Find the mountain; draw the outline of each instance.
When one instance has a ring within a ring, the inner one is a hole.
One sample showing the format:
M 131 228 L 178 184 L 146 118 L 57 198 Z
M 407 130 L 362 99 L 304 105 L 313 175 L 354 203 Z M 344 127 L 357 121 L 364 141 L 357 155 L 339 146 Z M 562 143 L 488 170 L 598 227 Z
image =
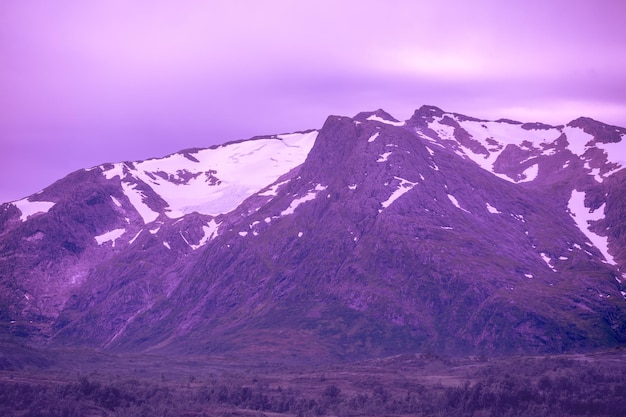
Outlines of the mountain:
M 35 345 L 86 347 L 122 352 L 224 353 L 279 360 L 344 360 L 420 351 L 454 354 L 505 354 L 585 351 L 623 345 L 626 340 L 626 193 L 626 130 L 583 117 L 560 126 L 504 120 L 486 121 L 423 105 L 404 123 L 381 110 L 360 113 L 353 118 L 330 116 L 321 129 L 256 138 L 204 149 L 188 149 L 163 158 L 103 165 L 75 172 L 30 197 L 0 206 L 0 333 Z

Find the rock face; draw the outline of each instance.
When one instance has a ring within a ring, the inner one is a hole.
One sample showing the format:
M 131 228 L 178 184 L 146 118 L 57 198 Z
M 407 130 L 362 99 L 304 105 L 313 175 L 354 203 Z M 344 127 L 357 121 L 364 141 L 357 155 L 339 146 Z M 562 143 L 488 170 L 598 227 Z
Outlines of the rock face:
M 626 130 L 582 117 L 563 126 L 507 121 L 484 121 L 423 105 L 407 122 L 400 122 L 382 110 L 361 113 L 354 118 L 331 116 L 320 130 L 254 139 L 202 150 L 188 150 L 160 159 L 104 165 L 76 172 L 25 200 L 0 205 L 0 317 L 2 331 L 38 343 L 56 346 L 84 346 L 121 351 L 160 351 L 176 353 L 224 352 L 296 360 L 345 360 L 414 351 L 433 351 L 451 354 L 493 354 L 578 351 L 616 346 L 626 342 L 626 302 L 621 282 L 626 278 Z

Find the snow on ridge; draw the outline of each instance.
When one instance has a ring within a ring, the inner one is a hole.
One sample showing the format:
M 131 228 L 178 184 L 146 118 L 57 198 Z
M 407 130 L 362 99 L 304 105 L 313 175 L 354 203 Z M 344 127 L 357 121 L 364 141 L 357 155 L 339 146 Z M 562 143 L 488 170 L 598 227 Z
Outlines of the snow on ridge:
M 420 129 L 416 128 L 415 130 L 415 134 L 422 139 L 423 139 L 427 141 L 431 144 L 437 145 L 437 146 L 445 149 L 446 147 L 435 139 L 423 133 Z M 429 151 L 430 153 L 430 148 Z
M 313 190 L 309 191 L 308 193 L 301 197 L 296 198 L 290 203 L 289 207 L 282 211 L 280 215 L 283 216 L 293 214 L 298 206 L 308 201 L 315 199 L 318 193 L 327 189 L 327 186 L 323 186 L 317 183 Z
M 581 156 L 585 153 L 588 148 L 587 144 L 593 140 L 594 136 L 577 127 L 566 126 L 562 129 L 567 138 L 569 150 L 576 155 Z
M 289 182 L 289 180 L 288 180 L 277 183 L 276 183 L 272 185 L 266 190 L 257 194 L 260 196 L 277 196 L 278 190 L 281 186 Z
M 186 159 L 179 161 L 185 164 L 184 168 L 191 172 L 205 172 L 211 169 L 219 182 L 208 184 L 205 176 L 198 176 L 182 186 L 164 182 L 153 188 L 169 205 L 168 217 L 177 218 L 194 211 L 200 213 L 214 216 L 232 211 L 250 196 L 276 181 L 280 176 L 304 162 L 317 136 L 317 130 L 308 133 L 279 135 L 275 138 L 258 139 L 225 145 L 217 148 L 198 151 L 194 156 L 199 162 L 195 163 Z M 138 169 L 142 168 L 139 163 Z
M 605 177 L 618 170 L 626 166 L 626 139 L 622 135 L 620 142 L 601 143 L 599 142 L 595 144 L 596 147 L 603 150 L 607 156 L 608 162 L 618 164 L 620 167 L 608 173 L 604 174 Z
M 163 158 L 157 158 L 133 163 L 132 169 L 126 170 L 123 163 L 114 164 L 112 168 L 102 172 L 108 180 L 118 176 L 122 179 L 122 185 L 146 223 L 156 218 L 159 214 L 149 211 L 131 184 L 141 181 L 151 187 L 168 205 L 164 213 L 173 220 L 193 212 L 214 216 L 232 211 L 247 198 L 273 183 L 282 175 L 304 162 L 316 139 L 318 130 L 308 132 L 283 134 L 270 137 L 230 143 L 214 148 L 203 149 L 192 152 L 173 154 Z M 270 196 L 273 188 L 263 193 Z
M 389 120 L 384 119 L 376 115 L 371 115 L 365 120 L 375 121 L 387 124 L 394 126 L 404 126 L 405 122 L 397 122 Z
M 584 205 L 585 197 L 585 193 L 577 190 L 573 190 L 568 204 L 568 208 L 571 216 L 572 216 L 578 227 L 586 236 L 589 240 L 602 254 L 607 261 L 612 264 L 616 264 L 608 249 L 608 238 L 597 234 L 590 230 L 590 222 L 594 222 L 604 218 L 604 212 L 605 204 L 592 212 L 591 210 Z
M 602 174 L 600 173 L 601 169 L 599 167 L 591 168 L 588 159 L 585 163 L 585 168 L 591 171 L 591 175 L 595 178 L 596 181 L 601 183 L 606 178 L 626 166 L 626 141 L 621 137 L 619 142 L 608 142 L 610 143 L 595 142 L 595 137 L 582 129 L 577 127 L 566 126 L 564 129 L 568 142 L 568 147 L 570 151 L 581 158 L 585 159 L 583 156 L 587 150 L 594 147 L 602 151 L 606 158 L 607 164 L 617 164 L 616 168 Z
M 400 177 L 394 176 L 395 179 L 399 181 L 398 186 L 385 201 L 381 202 L 382 209 L 379 209 L 379 214 L 384 209 L 388 208 L 391 204 L 403 195 L 412 189 L 419 182 L 412 182 Z
M 445 114 L 428 123 L 428 127 L 437 133 L 441 140 L 455 140 L 456 144 L 451 150 L 460 155 L 472 160 L 484 169 L 510 182 L 514 183 L 531 181 L 537 178 L 538 166 L 533 168 L 523 174 L 528 177 L 520 181 L 495 172 L 493 167 L 495 162 L 507 145 L 514 145 L 532 154 L 526 159 L 553 155 L 559 150 L 556 141 L 564 134 L 567 139 L 567 148 L 578 157 L 582 157 L 589 148 L 597 148 L 604 152 L 608 163 L 617 165 L 608 172 L 600 173 L 601 168 L 597 168 L 591 173 L 599 182 L 626 166 L 626 140 L 623 139 L 617 142 L 604 143 L 595 141 L 595 137 L 578 127 L 566 126 L 558 126 L 546 128 L 526 129 L 523 124 L 516 124 L 503 121 L 486 121 L 468 120 L 453 114 Z M 489 152 L 487 156 L 483 151 L 476 153 L 456 140 L 453 127 L 441 122 L 445 117 L 451 117 L 476 141 Z M 435 139 L 428 137 L 419 132 L 420 136 L 436 143 Z
M 553 143 L 562 133 L 559 128 L 541 129 L 523 129 L 521 125 L 502 122 L 466 120 L 451 114 L 446 116 L 454 118 L 459 123 L 460 127 L 469 133 L 472 139 L 476 141 L 488 151 L 488 156 L 484 152 L 476 153 L 469 148 L 457 142 L 458 148 L 453 150 L 458 154 L 468 157 L 484 169 L 510 182 L 517 182 L 505 175 L 495 173 L 493 167 L 495 162 L 507 145 L 511 144 L 523 148 L 535 151 L 541 154 L 554 153 L 553 149 L 546 149 L 546 145 Z M 440 122 L 446 114 L 429 123 L 429 128 L 433 130 L 443 139 L 456 140 L 453 127 Z M 535 167 L 526 175 L 534 180 Z
M 115 243 L 117 239 L 121 237 L 126 231 L 125 229 L 114 229 L 112 230 L 104 233 L 95 237 L 96 242 L 100 245 L 100 246 L 106 242 L 111 241 L 112 243 L 112 247 L 115 247 Z
M 449 125 L 440 123 L 443 117 L 436 117 L 433 121 L 428 123 L 428 128 L 436 132 L 439 137 L 445 140 L 455 140 L 454 131 L 454 127 Z
M 110 180 L 117 176 L 121 178 L 124 176 L 123 171 L 123 163 L 115 163 L 112 168 L 108 169 L 103 169 L 103 175 L 104 175 L 106 179 Z
M 40 201 L 29 201 L 28 198 L 23 198 L 25 199 L 15 201 L 11 203 L 19 209 L 21 213 L 20 218 L 21 221 L 25 221 L 31 216 L 35 214 L 46 213 L 56 204 L 52 202 Z
M 560 129 L 555 127 L 547 129 L 523 129 L 521 125 L 502 122 L 484 121 L 460 120 L 456 119 L 460 126 L 465 130 L 476 140 L 491 152 L 500 152 L 505 146 L 510 144 L 523 147 L 526 141 L 535 149 L 542 150 L 541 144 L 550 144 L 560 137 L 562 133 Z
M 283 141 L 286 146 L 293 147 L 307 147 L 313 145 L 309 143 L 312 138 L 314 140 L 319 132 L 316 130 L 310 130 L 312 131 L 305 132 L 285 133 L 276 135 L 277 138 Z

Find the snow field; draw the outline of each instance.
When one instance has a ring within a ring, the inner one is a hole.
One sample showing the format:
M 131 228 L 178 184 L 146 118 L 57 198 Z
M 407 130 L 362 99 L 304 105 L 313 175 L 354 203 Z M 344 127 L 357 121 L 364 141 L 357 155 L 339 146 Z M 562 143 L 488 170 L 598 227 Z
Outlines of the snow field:
M 291 169 L 303 163 L 314 143 L 318 132 L 313 132 L 279 135 L 274 137 L 229 144 L 212 149 L 204 149 L 191 154 L 198 162 L 191 159 L 180 153 L 157 159 L 152 159 L 134 164 L 134 169 L 126 168 L 128 173 L 124 175 L 124 164 L 115 164 L 113 168 L 104 172 L 106 178 L 111 179 L 117 176 L 121 177 L 125 193 L 146 224 L 155 220 L 159 215 L 145 203 L 145 196 L 132 185 L 132 179 L 138 179 L 150 186 L 169 205 L 165 215 L 171 218 L 179 218 L 191 212 L 214 216 L 232 211 L 247 198 L 275 181 L 282 175 Z M 278 185 L 266 191 L 264 195 L 275 193 Z
M 608 248 L 608 238 L 597 234 L 590 230 L 591 222 L 594 222 L 604 218 L 604 210 L 605 204 L 593 211 L 592 211 L 584 205 L 585 197 L 585 193 L 573 189 L 570 199 L 568 203 L 568 207 L 570 214 L 576 223 L 578 227 L 586 236 L 593 245 L 600 250 L 606 260 L 612 264 L 616 264 L 613 258 L 609 253 Z
M 21 200 L 15 201 L 11 203 L 19 209 L 21 213 L 20 220 L 25 221 L 31 216 L 35 214 L 42 213 L 46 213 L 56 204 L 52 202 L 39 201 L 31 202 L 26 198 Z
M 99 246 L 100 245 L 104 244 L 106 242 L 111 241 L 112 243 L 112 247 L 115 247 L 115 241 L 123 235 L 126 231 L 125 229 L 115 229 L 94 237 Z

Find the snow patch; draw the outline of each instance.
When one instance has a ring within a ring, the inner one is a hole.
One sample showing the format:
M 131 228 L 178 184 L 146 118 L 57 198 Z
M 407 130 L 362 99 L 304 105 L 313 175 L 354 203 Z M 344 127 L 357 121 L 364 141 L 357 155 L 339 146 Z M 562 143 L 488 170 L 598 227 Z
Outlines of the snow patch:
M 534 164 L 524 170 L 522 174 L 522 179 L 517 182 L 530 182 L 536 179 L 539 171 L 539 167 L 538 164 Z
M 376 121 L 380 122 L 394 126 L 403 126 L 404 124 L 404 122 L 396 122 L 384 119 L 380 117 L 375 115 L 371 115 L 365 120 Z
M 595 138 L 590 134 L 579 128 L 575 127 L 566 126 L 563 130 L 567 138 L 568 143 L 568 147 L 571 152 L 579 156 L 583 155 L 588 147 L 587 144 Z
M 203 225 L 203 236 L 200 241 L 197 245 L 190 245 L 193 250 L 195 250 L 203 246 L 209 241 L 216 237 L 218 234 L 218 229 L 221 223 L 217 223 L 212 219 L 207 225 Z
M 141 191 L 136 189 L 136 184 L 129 184 L 125 182 L 122 182 L 122 187 L 125 194 L 135 209 L 142 218 L 144 222 L 144 224 L 148 224 L 154 221 L 158 218 L 159 214 L 151 209 L 144 201 L 144 195 Z
M 115 205 L 118 207 L 122 207 L 122 205 L 114 196 L 110 196 L 110 197 Z
M 584 165 L 585 169 L 589 170 L 591 175 L 592 175 L 597 182 L 601 183 L 603 182 L 603 178 L 600 174 L 600 168 L 592 168 L 590 165 L 589 161 L 585 161 Z
M 555 272 L 557 272 L 557 271 L 552 264 L 552 261 L 544 252 L 540 253 L 541 257 L 548 266 L 551 269 Z
M 487 202 L 486 205 L 487 210 L 491 213 L 494 214 L 501 214 L 501 212 L 496 208 L 492 206 Z
M 524 223 L 526 222 L 524 216 L 522 215 L 515 214 L 511 214 L 511 216 L 517 220 L 522 222 Z M 528 234 L 527 232 L 526 234 Z
M 517 182 L 505 175 L 494 172 L 493 165 L 507 145 L 514 145 L 524 149 L 540 151 L 542 155 L 553 153 L 553 149 L 547 147 L 562 134 L 558 128 L 544 129 L 523 129 L 520 125 L 503 122 L 461 120 L 456 119 L 460 126 L 470 134 L 488 153 L 483 152 L 477 153 L 460 144 L 463 154 L 475 162 L 482 168 L 510 182 Z M 526 181 L 534 180 L 536 176 L 535 172 L 535 168 L 526 173 Z
M 259 192 L 258 195 L 261 196 L 276 196 L 279 188 L 283 185 L 290 181 L 288 180 L 273 185 L 266 190 L 267 191 Z
M 446 140 L 455 140 L 454 131 L 454 127 L 444 124 L 438 123 L 441 119 L 440 117 L 434 121 L 429 123 L 428 126 L 431 130 L 435 131 L 440 138 Z
M 99 246 L 106 242 L 111 241 L 112 243 L 112 247 L 115 247 L 115 241 L 124 234 L 126 230 L 124 229 L 116 229 L 109 231 L 94 237 Z
M 369 143 L 374 142 L 377 138 L 379 136 L 380 132 L 377 132 L 373 134 L 368 140 Z
M 56 204 L 52 202 L 38 201 L 31 202 L 27 198 L 20 200 L 11 203 L 19 209 L 21 213 L 20 220 L 25 221 L 31 216 L 35 214 L 42 213 L 46 213 Z
M 626 141 L 622 135 L 621 142 L 600 143 L 596 143 L 596 147 L 603 150 L 607 156 L 607 162 L 612 163 L 618 164 L 619 168 L 613 170 L 603 175 L 606 177 L 620 169 L 626 165 Z
M 314 189 L 315 190 L 310 191 L 305 195 L 301 197 L 295 199 L 291 202 L 289 207 L 281 212 L 281 216 L 289 215 L 294 213 L 296 208 L 300 205 L 308 201 L 314 200 L 318 193 L 319 192 L 324 190 L 328 187 L 317 184 Z
M 378 157 L 377 162 L 385 162 L 389 159 L 387 158 L 393 153 L 391 152 L 386 152 L 379 156 L 379 159 Z
M 409 191 L 416 185 L 419 183 L 415 182 L 412 182 L 400 177 L 395 176 L 395 179 L 399 181 L 398 187 L 396 188 L 388 198 L 388 199 L 381 203 L 381 205 L 384 209 L 388 207 L 395 201 L 403 195 Z M 382 209 L 379 209 L 379 212 L 382 212 Z
M 604 212 L 605 204 L 593 211 L 592 211 L 584 205 L 585 197 L 585 193 L 577 190 L 573 190 L 568 204 L 568 208 L 571 216 L 572 216 L 578 227 L 586 236 L 589 240 L 602 254 L 606 260 L 612 264 L 617 264 L 609 253 L 608 246 L 608 238 L 597 234 L 590 230 L 591 223 L 600 220 L 604 218 Z
M 299 237 L 297 238 L 301 238 L 303 236 L 303 232 L 299 232 L 297 236 Z
M 133 243 L 134 243 L 134 242 L 139 236 L 142 232 L 144 230 L 140 230 L 129 242 L 129 245 Z
M 469 211 L 460 206 L 459 202 L 458 201 L 453 195 L 449 194 L 447 194 L 448 199 L 453 203 L 453 205 L 462 210 L 468 213 L 470 213 Z
M 182 231 L 179 231 L 179 234 L 184 241 L 188 246 L 192 246 L 191 245 L 187 239 L 182 233 Z
M 106 179 L 110 180 L 111 179 L 118 177 L 122 178 L 123 176 L 123 168 L 124 164 L 122 163 L 118 163 L 113 165 L 113 167 L 107 170 L 103 170 L 103 173 Z

